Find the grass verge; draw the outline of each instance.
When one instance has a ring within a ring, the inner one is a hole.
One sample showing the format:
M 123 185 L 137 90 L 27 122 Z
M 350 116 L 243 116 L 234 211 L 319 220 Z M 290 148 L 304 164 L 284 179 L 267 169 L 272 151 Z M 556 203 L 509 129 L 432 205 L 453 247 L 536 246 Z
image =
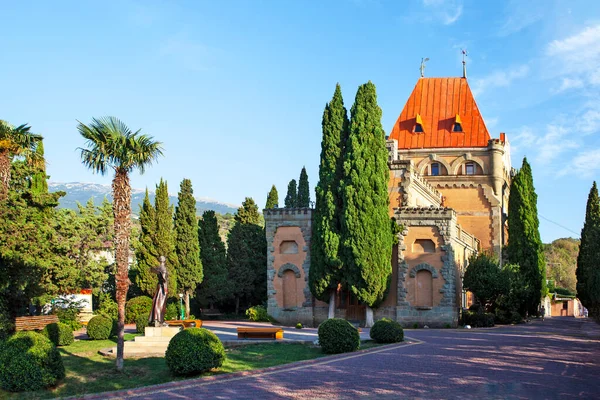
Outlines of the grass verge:
M 125 360 L 125 370 L 122 374 L 115 371 L 115 359 L 102 356 L 97 353 L 100 349 L 115 346 L 115 341 L 111 340 L 94 341 L 83 340 L 74 342 L 72 345 L 59 348 L 66 371 L 66 377 L 54 388 L 32 392 L 11 393 L 0 390 L 0 399 L 41 399 L 72 396 L 80 396 L 86 394 L 139 387 L 157 384 L 189 378 L 182 378 L 173 376 L 167 367 L 163 357 L 155 357 Z M 299 361 L 325 356 L 319 348 L 307 345 L 294 343 L 275 343 L 271 342 L 226 349 L 227 357 L 222 367 L 217 371 L 206 373 L 204 376 L 264 368 Z M 126 335 L 126 339 L 132 339 L 134 335 Z

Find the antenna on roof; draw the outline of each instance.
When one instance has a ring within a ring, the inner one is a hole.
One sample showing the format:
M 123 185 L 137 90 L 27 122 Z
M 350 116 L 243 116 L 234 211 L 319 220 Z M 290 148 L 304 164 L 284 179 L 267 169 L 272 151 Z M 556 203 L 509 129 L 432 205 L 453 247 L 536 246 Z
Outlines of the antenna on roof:
M 422 58 L 420 68 L 420 73 L 421 77 L 424 77 L 425 64 L 428 60 L 429 62 L 429 58 Z
M 462 59 L 463 69 L 463 78 L 467 79 L 466 66 L 466 58 L 468 55 L 466 50 L 465 49 L 461 49 L 462 53 L 463 61 Z

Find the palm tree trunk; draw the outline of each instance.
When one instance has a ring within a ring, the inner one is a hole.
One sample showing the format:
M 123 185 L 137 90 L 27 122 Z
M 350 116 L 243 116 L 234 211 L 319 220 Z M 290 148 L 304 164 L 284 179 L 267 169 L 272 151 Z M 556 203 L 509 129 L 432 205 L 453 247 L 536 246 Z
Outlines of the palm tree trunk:
M 365 327 L 370 328 L 374 325 L 374 319 L 373 310 L 371 307 L 367 306 L 366 307 L 366 316 Z
M 117 356 L 116 363 L 117 371 L 123 371 L 124 355 L 124 323 L 126 298 L 129 285 L 128 272 L 129 246 L 131 219 L 131 189 L 128 175 L 126 171 L 117 169 L 113 183 L 113 202 L 114 224 L 115 238 L 114 236 L 115 253 L 115 257 L 117 269 L 115 280 L 116 284 L 116 297 L 118 308 L 118 325 L 117 348 Z
M 0 151 L 0 200 L 5 200 L 8 196 L 9 187 L 11 175 L 10 171 L 11 165 L 8 148 Z
M 190 311 L 190 296 L 189 292 L 186 292 L 185 297 L 186 295 L 185 306 L 185 319 L 189 319 Z

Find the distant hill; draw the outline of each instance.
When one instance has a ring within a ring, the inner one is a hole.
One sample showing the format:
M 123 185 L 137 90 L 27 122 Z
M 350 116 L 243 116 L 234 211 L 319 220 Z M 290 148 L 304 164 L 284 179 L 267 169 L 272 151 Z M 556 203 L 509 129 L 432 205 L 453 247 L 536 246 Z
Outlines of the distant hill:
M 112 202 L 112 190 L 110 185 L 105 185 L 90 183 L 73 182 L 65 183 L 51 182 L 48 184 L 50 192 L 63 191 L 68 194 L 59 200 L 59 207 L 73 209 L 77 209 L 76 203 L 85 204 L 92 197 L 96 205 L 100 205 L 105 197 Z M 218 213 L 222 214 L 233 213 L 237 211 L 238 206 L 224 203 L 215 200 L 207 199 L 197 198 L 196 207 L 198 216 L 207 210 L 213 210 Z M 145 189 L 132 189 L 132 210 L 134 214 L 138 214 L 145 195 Z M 170 196 L 170 202 L 175 205 L 177 204 L 177 196 Z M 154 205 L 154 192 L 149 192 L 151 201 Z
M 571 238 L 562 238 L 554 241 L 550 244 L 544 244 L 544 251 L 547 267 L 547 278 L 554 280 L 556 286 L 565 288 L 576 293 L 576 276 L 577 256 L 578 256 L 580 240 Z

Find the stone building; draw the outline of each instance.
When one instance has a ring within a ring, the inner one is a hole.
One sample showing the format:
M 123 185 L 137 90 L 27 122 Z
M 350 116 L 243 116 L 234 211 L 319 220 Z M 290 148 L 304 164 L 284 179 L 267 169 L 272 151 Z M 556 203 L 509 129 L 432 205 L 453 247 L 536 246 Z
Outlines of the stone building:
M 470 255 L 480 251 L 489 251 L 501 258 L 501 250 L 507 241 L 506 217 L 510 182 L 510 147 L 505 134 L 500 132 L 499 138 L 491 138 L 465 77 L 459 78 L 420 78 L 391 131 L 387 141 L 389 156 L 389 184 L 390 214 L 402 228 L 392 255 L 392 282 L 386 299 L 375 311 L 375 319 L 386 317 L 394 319 L 406 326 L 415 324 L 432 326 L 457 326 L 460 308 L 468 305 L 470 300 L 462 288 L 462 278 Z M 313 299 L 307 284 L 310 271 L 310 244 L 312 209 L 274 209 L 264 211 L 268 246 L 268 312 L 277 319 L 288 324 L 299 322 L 315 325 L 327 317 L 327 304 Z M 365 320 L 365 308 L 347 290 L 338 290 L 336 316 L 361 322 Z

